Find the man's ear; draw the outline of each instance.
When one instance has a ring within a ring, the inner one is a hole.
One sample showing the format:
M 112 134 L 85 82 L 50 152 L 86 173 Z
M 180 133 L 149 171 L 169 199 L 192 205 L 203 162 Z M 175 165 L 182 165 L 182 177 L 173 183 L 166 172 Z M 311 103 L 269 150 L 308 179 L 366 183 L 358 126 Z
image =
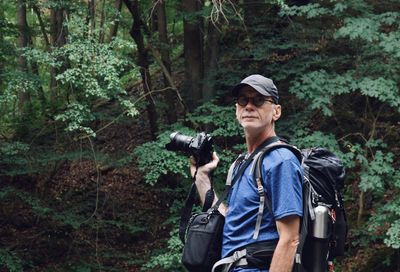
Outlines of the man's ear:
M 235 109 L 236 121 L 238 121 L 240 125 L 240 119 L 239 121 L 238 110 L 238 105 L 239 104 L 235 103 Z
M 273 113 L 272 117 L 274 121 L 276 121 L 280 118 L 281 114 L 281 105 L 274 105 Z

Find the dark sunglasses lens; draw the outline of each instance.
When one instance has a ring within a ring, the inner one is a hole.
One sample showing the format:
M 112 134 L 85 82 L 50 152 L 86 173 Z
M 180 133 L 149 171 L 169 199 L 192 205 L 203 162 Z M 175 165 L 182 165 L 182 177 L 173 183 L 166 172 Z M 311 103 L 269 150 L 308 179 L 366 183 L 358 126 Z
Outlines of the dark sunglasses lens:
M 241 106 L 246 106 L 249 101 L 249 99 L 250 98 L 246 97 L 242 96 L 244 97 L 240 97 L 237 99 L 237 103 Z
M 265 101 L 264 97 L 257 96 L 252 98 L 244 96 L 237 98 L 237 103 L 241 106 L 246 106 L 249 102 L 250 101 L 254 106 L 259 107 L 263 105 Z
M 257 107 L 259 107 L 263 105 L 265 101 L 263 97 L 256 96 L 256 98 L 255 96 L 252 100 L 252 103 Z

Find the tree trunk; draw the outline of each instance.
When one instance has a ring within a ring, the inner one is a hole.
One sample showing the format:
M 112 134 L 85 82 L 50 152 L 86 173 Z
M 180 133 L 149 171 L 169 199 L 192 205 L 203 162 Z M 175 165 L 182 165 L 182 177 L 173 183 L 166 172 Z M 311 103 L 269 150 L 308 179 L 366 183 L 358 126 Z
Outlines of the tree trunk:
M 160 46 L 161 60 L 165 67 L 170 76 L 171 74 L 171 62 L 169 52 L 170 52 L 169 47 L 168 35 L 167 28 L 167 21 L 165 9 L 165 1 L 156 1 L 156 5 L 155 10 L 157 17 L 157 27 L 159 35 Z M 177 115 L 175 106 L 177 99 L 175 92 L 167 91 L 165 94 L 165 99 L 168 106 L 167 113 L 167 119 L 169 124 L 175 123 L 177 120 Z M 171 87 L 168 80 L 167 75 L 163 72 L 164 82 L 164 87 Z
M 158 21 L 159 15 L 157 10 L 159 5 L 163 5 L 164 4 L 164 0 L 154 0 L 154 5 L 152 9 L 151 10 L 151 14 L 149 14 L 150 20 L 150 29 L 152 33 L 154 33 L 158 31 L 159 23 Z
M 117 36 L 117 35 L 119 24 L 120 19 L 119 18 L 121 12 L 122 4 L 122 0 L 115 0 L 114 4 L 114 8 L 116 12 L 118 12 L 113 18 L 113 22 L 111 26 L 109 36 L 107 40 L 109 42 L 111 42 L 113 38 Z
M 28 36 L 28 28 L 26 16 L 26 6 L 24 0 L 17 0 L 17 23 L 19 32 L 18 43 L 18 48 L 22 49 L 28 46 L 29 37 Z M 24 91 L 20 91 L 18 95 L 19 97 L 19 108 L 21 113 L 25 113 L 27 107 L 30 103 L 30 94 Z M 20 71 L 24 73 L 28 73 L 28 66 L 26 57 L 23 56 L 21 51 L 18 59 L 19 67 Z
M 67 32 L 63 25 L 64 17 L 64 9 L 60 8 L 54 9 L 54 8 L 50 10 L 50 42 L 53 47 L 61 47 L 66 44 L 66 38 Z M 51 101 L 55 102 L 59 96 L 57 88 L 57 83 L 55 78 L 64 68 L 58 69 L 52 67 L 50 71 L 50 83 Z
M 90 0 L 88 3 L 88 14 L 87 21 L 89 28 L 89 36 L 91 36 L 94 34 L 95 28 L 95 15 L 96 5 L 95 0 Z
M 25 1 L 23 0 L 18 0 L 17 5 L 18 5 L 17 10 L 17 21 L 19 33 L 18 43 L 18 47 L 22 49 L 28 46 L 29 37 L 28 36 L 28 28 L 26 16 L 26 8 Z M 20 54 L 19 57 L 19 67 L 21 71 L 26 72 L 28 71 L 28 67 L 26 58 Z
M 100 17 L 100 26 L 99 30 L 100 30 L 99 38 L 99 42 L 102 43 L 104 42 L 105 31 L 104 27 L 105 21 L 105 11 L 106 1 L 104 0 L 102 0 L 101 14 Z
M 161 57 L 164 64 L 168 71 L 169 72 L 171 72 L 171 64 L 169 52 L 168 32 L 167 31 L 167 22 L 165 10 L 165 2 L 163 1 L 161 2 L 157 2 L 156 10 L 157 16 L 157 20 L 158 26 L 159 38 L 161 45 Z
M 150 127 L 151 134 L 153 139 L 156 139 L 156 134 L 158 130 L 157 119 L 157 115 L 154 102 L 151 96 L 152 87 L 151 84 L 151 79 L 149 71 L 149 62 L 148 51 L 144 43 L 144 39 L 142 31 L 142 28 L 147 28 L 143 22 L 140 17 L 139 9 L 137 0 L 132 1 L 128 0 L 124 0 L 124 2 L 131 14 L 133 19 L 133 23 L 130 32 L 131 37 L 133 38 L 137 46 L 138 54 L 137 62 L 140 67 L 140 71 L 143 82 L 143 88 L 146 95 L 147 104 L 146 109 L 147 110 Z
M 43 21 L 39 7 L 35 5 L 32 6 L 33 10 L 35 13 L 38 19 L 40 27 L 43 37 L 45 43 L 46 51 L 50 52 L 50 43 L 46 30 L 45 25 Z M 38 93 L 42 108 L 44 111 L 46 104 L 46 99 L 44 91 L 42 85 L 40 85 L 38 91 Z M 32 61 L 31 62 L 32 73 L 40 77 L 39 74 L 39 67 L 37 63 L 38 62 Z M 33 45 L 33 41 L 31 35 L 29 35 L 29 43 L 32 47 Z
M 216 94 L 215 89 L 215 85 L 217 69 L 217 61 L 219 49 L 219 30 L 217 29 L 218 25 L 214 25 L 209 19 L 208 25 L 207 38 L 205 42 L 205 48 L 204 53 L 205 51 L 205 72 L 203 90 L 203 100 L 208 101 L 212 99 Z
M 185 15 L 184 22 L 184 46 L 185 68 L 185 75 L 184 92 L 190 112 L 197 106 L 198 106 L 202 99 L 202 85 L 201 81 L 203 80 L 203 52 L 202 21 L 199 17 L 194 18 Z M 200 9 L 201 2 L 197 0 L 183 0 L 183 11 L 187 14 L 192 14 L 199 11 Z
M 62 8 L 59 8 L 55 9 L 51 9 L 50 12 L 50 30 L 51 42 L 52 46 L 60 47 L 66 44 L 66 38 L 67 32 L 63 25 L 64 17 L 64 9 Z

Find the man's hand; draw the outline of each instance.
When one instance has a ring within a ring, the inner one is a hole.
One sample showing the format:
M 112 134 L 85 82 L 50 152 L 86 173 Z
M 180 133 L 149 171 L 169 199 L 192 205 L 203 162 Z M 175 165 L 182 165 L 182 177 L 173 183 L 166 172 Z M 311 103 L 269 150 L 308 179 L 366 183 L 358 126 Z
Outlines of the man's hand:
M 206 193 L 211 187 L 210 173 L 215 170 L 219 162 L 219 159 L 216 153 L 217 152 L 213 152 L 212 160 L 208 163 L 198 168 L 196 173 L 196 167 L 195 162 L 193 158 L 190 159 L 190 170 L 192 178 L 196 174 L 196 178 L 195 182 L 202 204 L 204 204 L 205 198 Z M 226 206 L 223 204 L 221 204 L 218 209 L 221 214 L 225 215 L 227 210 Z M 218 201 L 218 198 L 215 194 L 213 205 Z
M 219 159 L 216 153 L 217 152 L 213 152 L 212 159 L 210 162 L 202 166 L 201 166 L 197 169 L 196 180 L 199 175 L 209 175 L 217 166 L 219 162 Z M 193 157 L 191 157 L 190 160 L 190 169 L 191 175 L 193 178 L 196 172 L 196 163 Z

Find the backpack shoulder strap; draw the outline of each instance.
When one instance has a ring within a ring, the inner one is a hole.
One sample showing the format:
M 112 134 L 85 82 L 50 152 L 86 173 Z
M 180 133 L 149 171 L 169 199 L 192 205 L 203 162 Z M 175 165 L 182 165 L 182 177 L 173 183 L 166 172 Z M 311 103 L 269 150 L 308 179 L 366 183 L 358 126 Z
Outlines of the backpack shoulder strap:
M 293 152 L 295 156 L 296 156 L 300 163 L 302 163 L 302 158 L 301 151 L 296 147 L 286 143 L 279 143 L 277 142 L 263 148 L 255 157 L 253 166 L 252 170 L 254 175 L 254 179 L 256 183 L 257 190 L 260 197 L 260 201 L 259 206 L 256 223 L 255 230 L 253 235 L 253 239 L 256 240 L 258 237 L 261 225 L 262 217 L 264 210 L 264 206 L 266 205 L 268 209 L 271 214 L 273 214 L 271 201 L 268 196 L 265 192 L 263 185 L 262 178 L 262 162 L 264 157 L 270 152 L 276 149 L 281 148 L 286 148 Z
M 228 171 L 228 173 L 226 179 L 226 186 L 232 186 L 233 173 L 234 173 L 236 169 L 237 171 L 237 167 L 241 164 L 245 157 L 245 156 L 244 152 L 242 155 L 241 153 L 231 165 Z
M 244 159 L 245 158 L 245 154 L 240 154 L 236 159 L 231 165 L 228 171 L 227 177 L 226 180 L 226 187 L 231 187 L 232 185 L 232 180 L 233 174 L 234 172 Z M 213 187 L 213 183 L 211 183 L 211 188 L 207 191 L 205 197 L 205 201 L 202 210 L 204 212 L 208 211 L 211 208 L 214 201 L 214 197 L 215 195 Z

